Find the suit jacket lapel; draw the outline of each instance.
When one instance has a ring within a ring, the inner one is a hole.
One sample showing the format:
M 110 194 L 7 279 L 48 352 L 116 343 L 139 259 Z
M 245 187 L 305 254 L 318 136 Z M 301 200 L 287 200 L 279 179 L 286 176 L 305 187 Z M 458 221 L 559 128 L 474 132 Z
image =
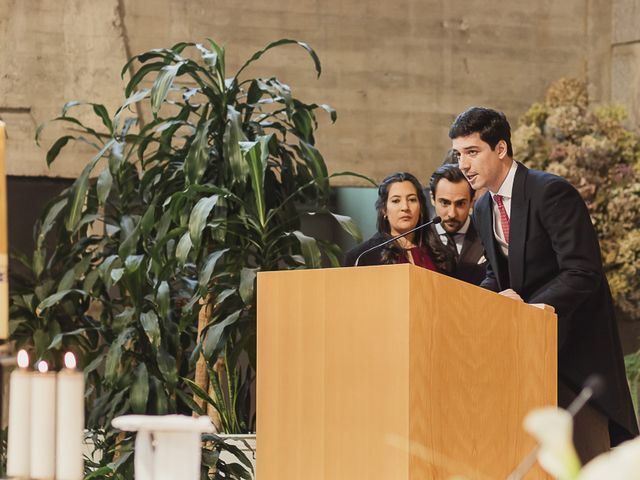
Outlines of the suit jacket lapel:
M 517 292 L 520 292 L 523 286 L 525 250 L 529 209 L 529 199 L 526 190 L 527 169 L 523 164 L 518 163 L 513 185 L 511 201 L 509 228 L 509 235 L 510 239 L 509 248 L 509 267 L 511 288 Z

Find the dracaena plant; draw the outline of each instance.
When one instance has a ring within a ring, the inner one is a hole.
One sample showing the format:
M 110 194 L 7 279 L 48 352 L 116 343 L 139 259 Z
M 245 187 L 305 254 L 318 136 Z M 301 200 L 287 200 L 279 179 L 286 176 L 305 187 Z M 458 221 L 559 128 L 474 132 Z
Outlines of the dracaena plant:
M 50 202 L 36 229 L 36 249 L 32 259 L 24 259 L 32 275 L 14 283 L 11 311 L 13 339 L 33 349 L 36 357 L 58 362 L 62 350 L 72 350 L 79 354 L 87 377 L 88 427 L 108 431 L 104 457 L 113 461 L 115 433 L 108 427 L 113 416 L 130 412 L 153 414 L 204 412 L 202 398 L 218 410 L 228 430 L 253 431 L 248 385 L 255 378 L 256 273 L 262 270 L 316 268 L 323 262 L 337 266 L 340 252 L 336 245 L 301 233 L 301 212 L 331 214 L 350 235 L 360 236 L 350 219 L 328 211 L 330 174 L 315 144 L 316 113 L 323 109 L 333 122 L 337 114 L 329 106 L 303 102 L 293 96 L 291 88 L 275 78 L 243 78 L 244 69 L 272 48 L 289 44 L 302 47 L 310 56 L 318 76 L 322 69 L 316 53 L 303 42 L 282 39 L 257 52 L 233 75 L 226 73 L 224 49 L 210 40 L 205 44 L 183 43 L 134 56 L 123 68 L 122 76 L 132 67 L 138 68 L 125 88 L 125 102 L 112 114 L 100 103 L 68 102 L 54 121 L 68 125 L 66 134 L 53 143 L 46 156 L 50 165 L 68 143 L 81 141 L 94 147 L 96 152 L 70 187 Z M 199 358 L 211 374 L 212 389 L 193 381 L 195 366 Z M 71 114 L 81 108 L 92 109 L 97 117 L 92 125 Z M 120 448 L 116 453 L 119 464 L 126 465 L 126 449 Z M 151 118 L 143 125 L 139 111 L 151 112 Z M 225 376 L 214 367 L 223 359 Z M 228 474 L 223 464 L 216 475 Z

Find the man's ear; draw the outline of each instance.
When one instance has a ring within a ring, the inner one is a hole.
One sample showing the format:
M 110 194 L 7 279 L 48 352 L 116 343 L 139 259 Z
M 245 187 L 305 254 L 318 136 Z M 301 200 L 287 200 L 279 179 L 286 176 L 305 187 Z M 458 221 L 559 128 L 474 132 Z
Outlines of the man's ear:
M 504 159 L 507 154 L 508 150 L 506 141 L 504 140 L 499 140 L 499 141 L 496 145 L 495 149 L 500 159 Z
M 431 202 L 432 206 L 436 207 L 435 206 L 435 201 L 434 197 L 433 192 L 430 191 L 429 196 L 429 198 Z

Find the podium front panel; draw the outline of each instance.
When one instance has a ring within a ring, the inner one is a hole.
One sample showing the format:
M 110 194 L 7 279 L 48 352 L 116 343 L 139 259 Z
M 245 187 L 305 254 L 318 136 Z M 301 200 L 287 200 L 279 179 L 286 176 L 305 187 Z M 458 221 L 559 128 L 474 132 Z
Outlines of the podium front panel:
M 257 478 L 263 480 L 435 479 L 460 474 L 470 479 L 504 478 L 534 444 L 521 428 L 522 418 L 533 407 L 556 403 L 556 371 L 555 314 L 495 294 L 442 275 L 409 265 L 258 273 Z M 543 478 L 536 472 L 530 478 Z

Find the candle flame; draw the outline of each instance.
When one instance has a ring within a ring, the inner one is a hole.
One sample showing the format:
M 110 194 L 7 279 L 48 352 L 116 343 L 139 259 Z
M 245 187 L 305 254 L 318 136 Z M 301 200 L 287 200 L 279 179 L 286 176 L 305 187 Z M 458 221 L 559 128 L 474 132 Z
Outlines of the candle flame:
M 48 372 L 48 365 L 46 361 L 40 361 L 39 363 L 38 361 L 37 367 L 39 372 L 44 373 Z
M 76 359 L 73 353 L 71 352 L 66 352 L 64 358 L 64 363 L 66 368 L 71 369 L 75 369 L 77 364 Z
M 27 351 L 23 349 L 22 349 L 18 352 L 17 357 L 17 363 L 20 368 L 27 368 L 29 364 L 29 357 Z

